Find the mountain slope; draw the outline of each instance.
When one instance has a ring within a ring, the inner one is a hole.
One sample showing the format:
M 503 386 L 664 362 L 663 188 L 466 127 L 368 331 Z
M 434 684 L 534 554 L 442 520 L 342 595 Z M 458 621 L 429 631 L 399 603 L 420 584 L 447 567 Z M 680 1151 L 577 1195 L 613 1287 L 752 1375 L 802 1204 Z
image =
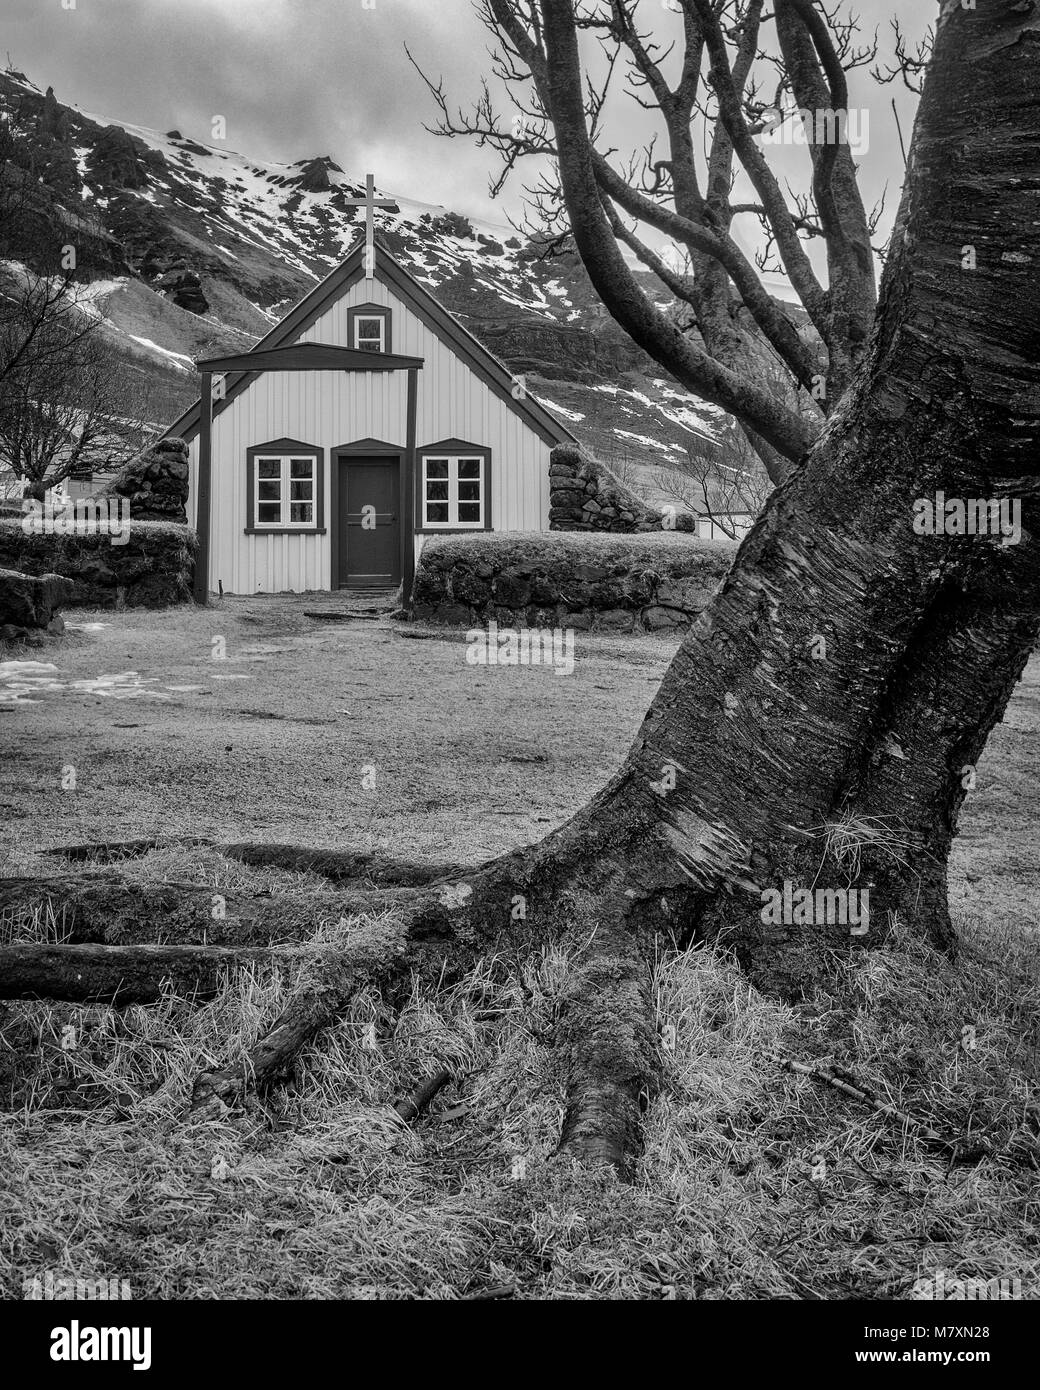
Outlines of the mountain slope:
M 151 420 L 165 424 L 198 394 L 193 358 L 250 345 L 341 260 L 363 230 L 364 213 L 346 200 L 364 196 L 364 179 L 348 176 L 328 154 L 286 165 L 250 159 L 217 143 L 204 144 L 173 129 L 165 134 L 66 107 L 19 72 L 0 73 L 0 111 L 32 154 L 54 217 L 75 243 L 92 304 L 115 351 L 130 364 Z M 402 263 L 589 445 L 605 458 L 655 465 L 684 458 L 686 444 L 714 437 L 724 416 L 662 377 L 662 373 L 605 314 L 575 253 L 542 261 L 539 248 L 506 227 L 473 222 L 451 211 L 392 194 L 399 211 L 377 210 L 378 233 Z M 39 248 L 19 244 L 15 234 L 2 254 L 32 265 Z

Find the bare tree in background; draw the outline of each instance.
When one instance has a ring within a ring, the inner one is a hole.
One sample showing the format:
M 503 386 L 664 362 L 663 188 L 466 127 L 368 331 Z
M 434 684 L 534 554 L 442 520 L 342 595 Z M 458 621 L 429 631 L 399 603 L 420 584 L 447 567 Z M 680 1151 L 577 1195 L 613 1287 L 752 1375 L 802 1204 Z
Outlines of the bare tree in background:
M 650 469 L 649 478 L 655 500 L 662 498 L 684 510 L 699 515 L 732 540 L 741 539 L 763 506 L 773 487 L 760 457 L 739 428 L 728 428 L 715 447 L 699 444 L 687 446 L 685 460 Z
M 18 137 L 7 122 L 0 120 L 0 259 L 10 262 L 14 268 L 0 271 L 0 388 L 7 392 L 10 378 L 32 373 L 53 355 L 66 355 L 78 339 L 97 331 L 96 319 L 80 311 L 75 248 L 65 243 L 61 226 L 56 223 L 54 209 L 41 194 L 39 174 L 28 141 Z M 32 245 L 40 271 L 36 274 L 18 269 L 25 246 Z
M 702 516 L 731 539 L 741 539 L 764 505 L 773 485 L 761 456 L 738 423 L 729 419 L 720 431 L 715 444 L 699 440 L 687 445 L 685 461 L 656 468 L 650 472 L 656 496 Z M 804 399 L 794 387 L 782 364 L 773 359 L 762 361 L 761 379 L 783 404 L 793 410 L 805 409 Z
M 127 417 L 127 385 L 125 374 L 94 325 L 81 326 L 83 312 L 71 296 L 51 304 L 50 315 L 37 323 L 40 298 L 34 285 L 22 301 L 22 314 L 13 311 L 0 326 L 0 362 L 18 361 L 16 368 L 7 372 L 0 387 L 0 463 L 20 481 L 25 496 L 42 501 L 47 493 L 69 479 L 113 471 L 134 455 L 142 440 L 141 424 Z M 28 334 L 33 334 L 31 350 L 18 356 Z
M 5 490 L 42 500 L 47 492 L 71 477 L 118 468 L 141 443 L 142 431 L 128 404 L 131 383 L 102 337 L 100 317 L 93 311 L 77 278 L 77 255 L 57 206 L 43 195 L 35 149 L 0 120 L 0 258 L 9 261 L 10 269 L 0 270 L 0 466 Z M 19 256 L 30 245 L 39 268 L 34 272 L 19 265 Z

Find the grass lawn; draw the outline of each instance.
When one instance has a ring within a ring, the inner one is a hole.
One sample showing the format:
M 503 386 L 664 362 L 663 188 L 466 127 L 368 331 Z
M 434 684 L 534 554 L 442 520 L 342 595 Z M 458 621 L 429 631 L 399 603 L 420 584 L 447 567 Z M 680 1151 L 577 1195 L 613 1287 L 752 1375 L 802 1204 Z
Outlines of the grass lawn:
M 61 671 L 38 673 L 39 690 L 19 697 L 39 703 L 4 707 L 5 682 L 0 676 L 0 735 L 9 754 L 0 773 L 0 808 L 14 831 L 8 855 L 69 840 L 189 832 L 231 839 L 261 838 L 322 846 L 391 847 L 407 856 L 476 861 L 540 835 L 572 813 L 618 764 L 674 648 L 663 639 L 578 638 L 579 667 L 571 677 L 549 669 L 467 666 L 464 632 L 430 629 L 431 637 L 395 623 L 313 621 L 302 614 L 330 606 L 319 594 L 305 599 L 226 600 L 211 610 L 83 614 L 81 622 L 107 624 L 98 631 L 75 633 L 42 656 Z M 61 768 L 75 765 L 77 790 L 62 792 Z M 215 639 L 225 642 L 226 659 L 213 660 Z
M 950 892 L 964 946 L 955 964 L 914 948 L 856 956 L 832 991 L 792 1010 L 756 996 L 727 959 L 704 951 L 662 958 L 656 977 L 660 1024 L 675 1048 L 665 1052 L 666 1087 L 648 1112 L 646 1152 L 634 1187 L 551 1160 L 562 1114 L 560 1077 L 549 1039 L 568 963 L 554 950 L 524 961 L 485 960 L 453 987 L 415 995 L 395 1016 L 367 992 L 304 1056 L 295 1081 L 241 1115 L 203 1124 L 185 1117 L 190 1082 L 200 1070 L 229 1060 L 277 1015 L 293 985 L 292 973 L 240 972 L 216 999 L 197 1008 L 173 996 L 148 1009 L 0 1003 L 0 1293 L 15 1298 L 32 1275 L 128 1281 L 135 1298 L 363 1297 L 452 1299 L 503 1285 L 517 1298 L 902 1298 L 922 1274 L 1020 1280 L 1024 1298 L 1040 1294 L 1035 1147 L 1039 1133 L 1040 859 L 1036 852 L 1035 789 L 1040 781 L 1040 661 L 1033 661 L 987 751 L 963 816 Z M 475 862 L 547 833 L 583 803 L 619 763 L 675 647 L 675 638 L 577 635 L 575 672 L 466 665 L 464 634 L 404 628 L 387 620 L 340 623 L 307 619 L 327 597 L 227 599 L 209 610 L 75 614 L 79 628 L 45 650 L 0 652 L 0 874 L 61 872 L 37 850 L 61 844 L 177 834 L 385 851 L 400 858 Z M 245 867 L 205 848 L 167 848 L 119 865 L 126 875 L 329 899 L 314 931 L 333 932 L 335 893 L 318 877 Z M 910 1127 L 772 1059 L 774 1054 L 848 1071 L 888 1102 L 969 1148 L 984 1138 L 993 1152 L 956 1159 Z M 439 1064 L 456 1076 L 417 1126 L 403 1127 L 390 1104 Z M 2 939 L 24 939 L 25 924 L 5 922 Z

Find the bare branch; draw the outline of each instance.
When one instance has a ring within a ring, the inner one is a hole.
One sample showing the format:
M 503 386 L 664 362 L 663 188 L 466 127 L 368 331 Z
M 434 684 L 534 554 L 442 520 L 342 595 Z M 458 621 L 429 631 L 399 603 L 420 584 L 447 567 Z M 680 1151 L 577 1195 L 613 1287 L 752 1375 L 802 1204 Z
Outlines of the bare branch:
M 711 0 L 688 0 L 696 7 L 703 30 L 711 64 L 710 79 L 718 100 L 719 114 L 736 152 L 766 210 L 786 272 L 812 321 L 826 340 L 828 325 L 825 293 L 802 246 L 781 190 L 761 150 L 754 142 L 743 114 L 739 97 L 734 85 L 723 33 Z
M 621 253 L 602 205 L 581 95 L 580 65 L 573 13 L 569 0 L 541 0 L 546 51 L 543 98 L 556 128 L 561 184 L 576 243 L 595 289 L 630 336 L 697 394 L 744 419 L 787 459 L 800 458 L 817 431 L 805 420 L 790 412 L 757 386 L 696 347 L 651 302 L 639 288 Z M 496 8 L 505 5 L 505 0 L 489 0 Z
M 883 67 L 879 64 L 872 68 L 871 74 L 880 84 L 888 84 L 898 79 L 902 80 L 906 88 L 919 96 L 923 89 L 924 77 L 934 45 L 935 34 L 934 26 L 929 25 L 924 38 L 912 46 L 904 34 L 899 20 L 896 16 L 890 21 L 894 36 L 895 64 Z

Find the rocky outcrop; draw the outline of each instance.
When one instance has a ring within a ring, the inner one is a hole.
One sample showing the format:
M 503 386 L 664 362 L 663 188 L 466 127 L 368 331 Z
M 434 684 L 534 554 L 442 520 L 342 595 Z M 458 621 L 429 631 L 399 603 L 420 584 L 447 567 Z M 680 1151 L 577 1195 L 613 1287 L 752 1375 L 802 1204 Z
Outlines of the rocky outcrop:
M 160 152 L 150 149 L 119 125 L 109 125 L 102 129 L 95 142 L 88 161 L 89 173 L 93 179 L 113 188 L 140 189 L 150 184 L 149 167 L 158 168 L 165 163 Z
M 71 598 L 73 586 L 68 579 L 53 573 L 34 575 L 0 567 L 0 641 L 40 641 L 44 634 L 59 635 L 64 631 L 64 623 L 57 609 Z
M 735 546 L 727 542 L 703 542 L 690 537 L 662 536 L 621 537 L 500 533 L 481 537 L 436 538 L 424 544 L 414 583 L 412 609 L 415 619 L 474 627 L 492 620 L 506 626 L 611 631 L 649 630 L 687 627 L 704 608 L 710 595 L 732 562 Z
M 195 141 L 178 135 L 177 139 L 181 152 L 185 152 L 209 158 L 213 158 L 213 151 L 205 146 Z
M 465 240 L 475 240 L 474 228 L 468 218 L 463 215 L 449 211 L 435 217 L 431 216 L 429 222 L 432 231 L 439 234 L 451 236 Z
M 206 314 L 209 309 L 209 304 L 202 290 L 200 276 L 188 267 L 186 261 L 182 258 L 174 261 L 159 276 L 155 283 L 157 288 L 178 306 L 196 314 Z
M 45 580 L 60 577 L 70 583 L 59 599 L 66 605 L 104 608 L 159 607 L 190 601 L 197 543 L 194 531 L 187 527 L 154 522 L 132 522 L 125 544 L 114 544 L 111 535 L 54 535 L 25 533 L 20 521 L 0 519 L 0 567 Z
M 95 210 L 84 202 L 76 148 L 78 136 L 70 110 L 59 103 L 51 87 L 44 94 L 14 86 L 6 74 L 0 76 L 0 120 L 14 140 L 8 151 L 2 179 L 6 192 L 13 195 L 17 216 L 5 218 L 0 240 L 0 260 L 19 261 L 52 274 L 59 269 L 58 251 L 67 241 L 75 244 L 77 276 L 88 279 L 95 274 L 124 273 L 127 268 L 121 249 L 97 218 Z
M 57 101 L 52 87 L 48 87 L 37 116 L 34 149 L 37 173 L 40 180 L 63 199 L 77 199 L 80 191 L 80 181 L 75 152 L 71 138 L 70 122 L 66 111 Z
M 564 444 L 556 446 L 550 456 L 550 530 L 559 530 L 625 533 L 660 531 L 697 532 L 697 517 L 690 513 L 667 513 L 647 507 L 638 497 L 610 474 L 609 470 L 578 445 Z
M 88 164 L 90 176 L 100 182 L 107 183 L 108 188 L 146 188 L 150 181 L 145 163 L 131 134 L 119 125 L 105 125 L 90 152 Z
M 183 439 L 161 439 L 125 465 L 101 496 L 127 499 L 131 519 L 186 523 L 189 482 L 189 448 Z
M 333 186 L 330 176 L 330 171 L 342 172 L 339 165 L 334 162 L 330 156 L 321 156 L 310 160 L 298 162 L 301 172 L 298 177 L 290 181 L 303 191 L 316 193 L 329 191 Z

